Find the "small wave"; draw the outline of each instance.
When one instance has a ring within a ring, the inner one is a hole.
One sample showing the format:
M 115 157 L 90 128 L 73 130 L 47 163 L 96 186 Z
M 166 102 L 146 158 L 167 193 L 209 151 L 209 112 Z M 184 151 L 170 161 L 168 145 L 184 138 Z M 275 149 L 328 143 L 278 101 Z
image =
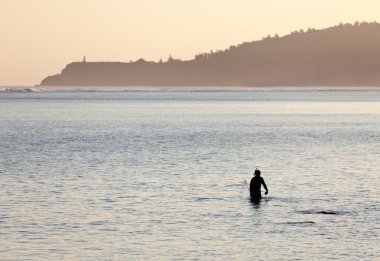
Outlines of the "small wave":
M 314 214 L 331 215 L 336 215 L 343 214 L 343 213 L 335 211 L 318 210 L 305 210 L 303 211 L 299 211 L 299 213 L 304 214 Z
M 101 226 L 106 224 L 106 222 L 104 221 L 94 221 L 89 223 L 87 223 L 91 226 Z
M 201 201 L 216 200 L 223 200 L 220 198 L 209 198 L 203 197 L 199 197 L 194 199 L 196 200 L 194 201 Z
M 288 222 L 282 223 L 280 224 L 293 225 L 312 225 L 316 223 L 313 221 L 295 221 L 293 222 Z
M 42 91 L 42 89 L 30 88 L 2 88 L 4 89 L 0 89 L 1 92 L 38 92 Z

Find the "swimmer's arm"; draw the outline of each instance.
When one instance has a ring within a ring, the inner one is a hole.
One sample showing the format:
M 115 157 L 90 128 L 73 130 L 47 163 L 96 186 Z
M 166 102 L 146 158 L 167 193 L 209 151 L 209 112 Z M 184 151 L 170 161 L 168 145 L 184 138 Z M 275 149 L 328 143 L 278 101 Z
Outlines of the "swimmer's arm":
M 262 184 L 264 187 L 266 191 L 265 194 L 266 196 L 268 193 L 268 189 L 264 181 L 264 179 L 262 179 Z

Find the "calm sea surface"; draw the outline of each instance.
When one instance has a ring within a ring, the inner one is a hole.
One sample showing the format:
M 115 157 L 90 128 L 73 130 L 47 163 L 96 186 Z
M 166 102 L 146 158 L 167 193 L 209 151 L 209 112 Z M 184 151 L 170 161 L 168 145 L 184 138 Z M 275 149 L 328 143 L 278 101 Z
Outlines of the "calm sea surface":
M 0 92 L 0 260 L 318 260 L 340 259 L 345 260 L 374 260 L 380 257 L 380 90 L 354 91 L 263 91 L 259 90 L 219 91 L 164 90 L 160 91 L 115 91 L 80 92 L 59 91 L 27 92 Z M 260 169 L 269 189 L 269 194 L 258 204 L 250 203 L 248 189 L 243 186 L 244 180 L 249 181 L 256 166 Z

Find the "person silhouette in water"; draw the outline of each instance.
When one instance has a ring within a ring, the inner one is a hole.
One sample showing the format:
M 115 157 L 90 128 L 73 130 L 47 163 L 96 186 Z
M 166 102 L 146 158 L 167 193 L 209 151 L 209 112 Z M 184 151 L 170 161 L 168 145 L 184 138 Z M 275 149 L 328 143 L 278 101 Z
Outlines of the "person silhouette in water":
M 259 199 L 262 197 L 261 194 L 261 186 L 262 184 L 266 191 L 265 194 L 266 196 L 268 193 L 268 189 L 263 178 L 259 175 L 261 175 L 261 171 L 257 169 L 256 169 L 254 173 L 254 177 L 251 179 L 250 186 L 250 194 L 251 198 Z

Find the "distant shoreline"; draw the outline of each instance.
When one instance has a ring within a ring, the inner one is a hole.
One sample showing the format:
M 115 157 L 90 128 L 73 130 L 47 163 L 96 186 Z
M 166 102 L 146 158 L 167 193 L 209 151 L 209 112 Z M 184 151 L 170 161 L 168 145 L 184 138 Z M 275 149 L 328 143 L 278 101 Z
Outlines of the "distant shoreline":
M 380 86 L 358 87 L 323 87 L 325 86 L 308 87 L 238 87 L 240 86 L 232 87 L 217 86 L 213 87 L 187 87 L 165 86 L 160 87 L 156 86 L 2 86 L 0 88 L 0 92 L 38 92 L 67 91 L 89 92 L 94 91 L 102 91 L 106 92 L 117 91 L 188 91 L 200 91 L 198 92 L 207 91 L 380 91 Z
M 106 86 L 140 88 L 145 88 L 149 86 L 159 89 L 172 87 L 177 88 L 215 88 L 249 88 L 253 87 L 262 88 L 306 88 L 316 86 L 327 88 L 336 88 L 380 86 L 380 54 L 377 49 L 380 44 L 380 23 L 366 23 L 344 24 L 320 30 L 310 29 L 306 31 L 302 30 L 281 37 L 277 36 L 264 38 L 260 41 L 246 42 L 236 46 L 231 46 L 227 49 L 214 52 L 197 54 L 192 60 L 185 60 L 175 59 L 171 57 L 166 61 L 153 62 L 142 59 L 128 62 L 89 61 L 85 59 L 67 64 L 60 73 L 45 77 L 38 86 L 82 86 L 87 88 L 95 86 L 102 88 Z

